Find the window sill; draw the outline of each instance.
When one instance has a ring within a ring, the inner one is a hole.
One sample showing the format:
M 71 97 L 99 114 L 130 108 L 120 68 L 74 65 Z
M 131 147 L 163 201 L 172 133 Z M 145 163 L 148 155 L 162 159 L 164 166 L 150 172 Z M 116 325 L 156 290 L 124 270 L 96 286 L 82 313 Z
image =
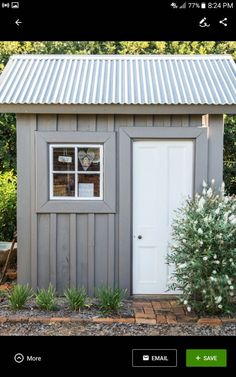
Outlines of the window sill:
M 115 208 L 111 208 L 105 201 L 98 200 L 88 201 L 78 201 L 70 200 L 62 201 L 54 200 L 50 200 L 43 205 L 39 208 L 37 210 L 38 213 L 114 213 L 116 212 Z

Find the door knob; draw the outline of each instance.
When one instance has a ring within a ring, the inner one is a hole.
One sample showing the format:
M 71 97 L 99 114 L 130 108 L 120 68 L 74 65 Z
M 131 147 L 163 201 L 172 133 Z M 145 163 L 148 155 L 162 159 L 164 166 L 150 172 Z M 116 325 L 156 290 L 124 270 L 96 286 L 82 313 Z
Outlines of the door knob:
M 142 235 L 138 235 L 138 238 L 139 240 L 142 239 Z

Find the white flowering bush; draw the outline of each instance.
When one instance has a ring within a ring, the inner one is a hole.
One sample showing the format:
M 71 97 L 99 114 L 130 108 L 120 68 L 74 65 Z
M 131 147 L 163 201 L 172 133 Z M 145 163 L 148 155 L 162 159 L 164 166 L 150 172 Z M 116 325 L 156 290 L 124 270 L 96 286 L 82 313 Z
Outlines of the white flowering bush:
M 168 263 L 174 263 L 176 269 L 172 277 L 169 288 L 182 290 L 181 300 L 189 312 L 194 311 L 197 313 L 220 314 L 233 312 L 233 301 L 236 291 L 236 196 L 225 196 L 223 185 L 220 193 L 215 192 L 213 187 L 214 181 L 209 188 L 204 181 L 202 195 L 196 194 L 195 199 L 188 199 L 183 207 L 177 211 L 177 215 L 173 225 L 173 242 L 170 255 L 168 259 Z

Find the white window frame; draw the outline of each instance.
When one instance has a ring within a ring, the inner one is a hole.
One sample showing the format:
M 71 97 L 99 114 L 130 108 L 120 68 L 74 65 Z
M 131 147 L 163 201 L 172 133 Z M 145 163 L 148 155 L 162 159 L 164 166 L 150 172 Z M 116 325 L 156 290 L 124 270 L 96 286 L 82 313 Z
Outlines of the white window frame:
M 104 192 L 103 184 L 104 180 L 104 169 L 103 148 L 103 144 L 87 144 L 83 143 L 73 144 L 67 143 L 69 144 L 49 144 L 49 186 L 50 200 L 67 201 L 67 200 L 80 201 L 102 201 Z M 78 171 L 78 148 L 99 148 L 100 152 L 100 171 Z M 75 166 L 73 171 L 53 171 L 53 148 L 74 148 L 75 158 Z M 78 176 L 82 174 L 85 175 L 95 175 L 95 174 L 100 176 L 100 197 L 78 197 Z M 64 196 L 59 197 L 53 195 L 53 174 L 73 174 L 75 177 L 75 196 Z

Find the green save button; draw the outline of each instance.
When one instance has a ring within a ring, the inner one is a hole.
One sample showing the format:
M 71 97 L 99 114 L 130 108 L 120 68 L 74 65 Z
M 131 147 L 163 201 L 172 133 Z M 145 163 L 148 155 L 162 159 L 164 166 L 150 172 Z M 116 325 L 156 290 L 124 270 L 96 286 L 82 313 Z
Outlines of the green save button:
M 223 349 L 190 349 L 186 350 L 186 366 L 189 367 L 226 367 L 227 365 L 227 351 Z

